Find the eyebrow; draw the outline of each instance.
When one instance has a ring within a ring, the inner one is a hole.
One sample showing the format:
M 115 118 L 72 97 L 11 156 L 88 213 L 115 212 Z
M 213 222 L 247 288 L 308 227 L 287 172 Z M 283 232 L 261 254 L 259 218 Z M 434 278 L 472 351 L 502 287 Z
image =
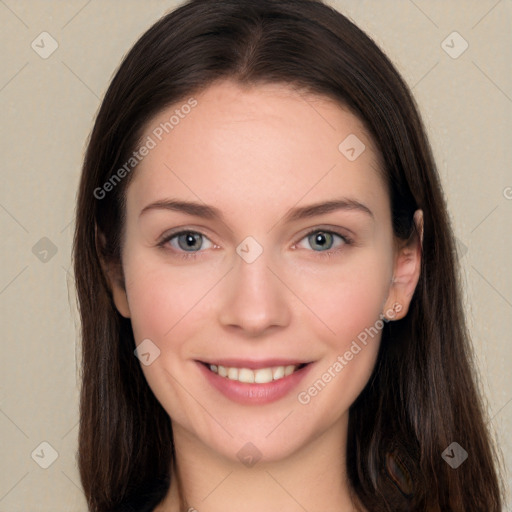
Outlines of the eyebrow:
M 292 222 L 317 216 L 339 210 L 356 211 L 364 213 L 374 218 L 373 212 L 364 204 L 354 199 L 348 198 L 340 198 L 325 202 L 321 202 L 301 207 L 292 208 L 284 215 L 283 222 Z M 169 199 L 167 200 L 159 200 L 144 207 L 140 212 L 139 217 L 148 211 L 161 209 L 180 212 L 190 215 L 212 220 L 219 220 L 225 222 L 221 211 L 215 207 L 197 202 Z

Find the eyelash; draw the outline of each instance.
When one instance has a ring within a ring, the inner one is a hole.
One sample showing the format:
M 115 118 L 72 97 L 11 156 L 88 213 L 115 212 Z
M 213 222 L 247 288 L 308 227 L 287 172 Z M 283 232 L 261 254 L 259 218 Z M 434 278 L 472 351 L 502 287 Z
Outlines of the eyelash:
M 344 243 L 343 245 L 352 245 L 354 243 L 353 239 L 336 231 L 315 228 L 306 233 L 297 243 L 308 237 L 314 233 L 326 233 L 336 235 L 342 239 Z M 209 238 L 202 233 L 192 230 L 182 230 L 167 235 L 161 240 L 158 242 L 157 247 L 167 250 L 165 246 L 168 242 L 174 238 L 184 234 L 197 234 Z M 202 251 L 197 251 L 195 252 L 178 252 L 176 256 L 184 260 L 195 260 Z M 343 246 L 341 248 L 325 251 L 311 251 L 317 253 L 320 257 L 331 258 L 343 250 Z

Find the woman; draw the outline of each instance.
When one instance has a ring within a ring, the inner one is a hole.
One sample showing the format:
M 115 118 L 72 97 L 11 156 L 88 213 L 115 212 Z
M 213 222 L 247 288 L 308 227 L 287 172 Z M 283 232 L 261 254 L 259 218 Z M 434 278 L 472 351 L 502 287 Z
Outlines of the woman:
M 388 59 L 363 32 L 338 12 L 318 1 L 191 0 L 161 19 L 142 36 L 122 62 L 104 98 L 89 141 L 79 190 L 74 247 L 74 263 L 82 326 L 82 380 L 78 463 L 89 510 L 206 511 L 231 510 L 502 511 L 495 448 L 491 442 L 475 377 L 461 301 L 452 230 L 432 154 L 410 92 Z

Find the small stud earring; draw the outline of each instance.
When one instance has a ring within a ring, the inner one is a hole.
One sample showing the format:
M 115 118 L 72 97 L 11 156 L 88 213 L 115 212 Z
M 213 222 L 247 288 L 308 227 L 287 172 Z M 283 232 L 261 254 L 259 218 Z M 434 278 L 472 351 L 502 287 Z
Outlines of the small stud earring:
M 383 312 L 382 314 L 385 320 L 390 321 L 391 321 L 395 320 L 396 314 L 401 311 L 401 307 L 399 303 L 394 303 L 392 307 L 393 314 L 392 318 L 388 318 Z

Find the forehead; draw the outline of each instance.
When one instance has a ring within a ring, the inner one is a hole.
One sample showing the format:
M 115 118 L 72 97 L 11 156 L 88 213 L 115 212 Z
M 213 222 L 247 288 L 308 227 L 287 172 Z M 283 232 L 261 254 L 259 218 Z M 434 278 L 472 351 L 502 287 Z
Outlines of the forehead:
M 362 122 L 347 109 L 327 97 L 301 93 L 288 85 L 268 84 L 242 88 L 229 80 L 215 84 L 193 97 L 193 102 L 188 98 L 163 110 L 148 123 L 141 141 L 152 147 L 138 165 L 127 192 L 128 207 L 139 211 L 150 202 L 175 197 L 214 204 L 225 213 L 236 215 L 248 208 L 273 215 L 277 208 L 291 207 L 299 202 L 306 204 L 339 196 L 350 196 L 379 208 L 386 209 L 388 198 L 379 170 L 379 155 Z

